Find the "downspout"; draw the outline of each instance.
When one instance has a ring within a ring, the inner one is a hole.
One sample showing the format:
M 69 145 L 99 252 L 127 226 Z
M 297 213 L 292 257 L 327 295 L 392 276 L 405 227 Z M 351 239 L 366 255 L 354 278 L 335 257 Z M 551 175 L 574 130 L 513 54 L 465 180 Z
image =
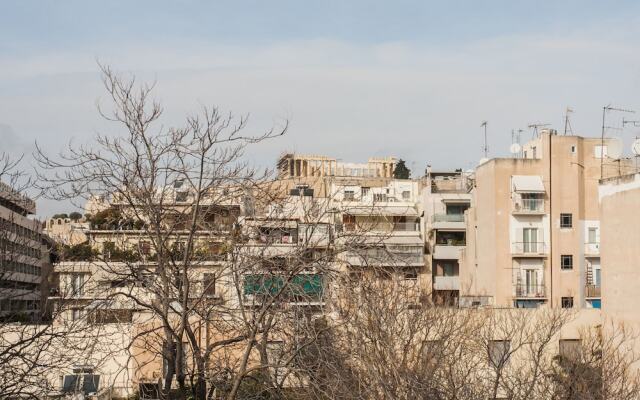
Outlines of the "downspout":
M 550 245 L 549 252 L 549 260 L 550 282 L 550 306 L 553 307 L 553 241 L 553 224 L 552 193 L 552 138 L 553 134 L 549 133 L 549 152 L 548 156 L 549 162 L 549 223 L 550 227 L 549 234 L 549 241 Z

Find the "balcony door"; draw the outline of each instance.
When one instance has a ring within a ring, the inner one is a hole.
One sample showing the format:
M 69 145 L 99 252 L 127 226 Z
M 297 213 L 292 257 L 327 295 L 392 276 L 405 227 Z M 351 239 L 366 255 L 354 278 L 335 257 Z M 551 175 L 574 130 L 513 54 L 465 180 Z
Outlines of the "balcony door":
M 524 269 L 524 278 L 525 290 L 527 295 L 536 295 L 538 288 L 538 283 L 539 271 L 536 269 Z
M 523 228 L 523 249 L 524 253 L 538 253 L 538 228 Z

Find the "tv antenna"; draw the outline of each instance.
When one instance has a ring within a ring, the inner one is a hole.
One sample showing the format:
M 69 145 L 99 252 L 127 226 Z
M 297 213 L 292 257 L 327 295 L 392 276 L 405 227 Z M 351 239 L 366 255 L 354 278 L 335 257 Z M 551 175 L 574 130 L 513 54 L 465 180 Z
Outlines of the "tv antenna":
M 627 125 L 629 124 L 633 126 L 634 127 L 640 127 L 640 120 L 627 120 L 623 117 L 622 123 L 623 127 L 623 128 Z
M 565 111 L 564 126 L 564 135 L 567 135 L 567 132 L 571 132 L 571 135 L 574 135 L 573 130 L 570 121 L 569 114 L 575 112 L 569 107 L 567 107 Z
M 538 128 L 542 128 L 545 127 L 550 126 L 550 124 L 538 123 L 533 123 L 528 125 L 528 128 L 533 129 L 533 138 L 537 138 L 538 136 Z
M 604 144 L 605 132 L 607 128 L 613 128 L 606 126 L 606 116 L 608 111 L 614 111 L 624 113 L 635 113 L 635 111 L 621 108 L 613 107 L 609 104 L 609 105 L 603 107 L 602 120 L 601 143 L 600 153 L 601 165 L 601 175 L 600 179 L 604 178 L 603 177 L 604 163 Z
M 487 127 L 488 121 L 484 120 L 486 121 L 481 122 L 483 123 L 479 126 L 484 128 L 484 147 L 483 145 L 484 158 L 488 158 L 488 154 L 487 135 Z

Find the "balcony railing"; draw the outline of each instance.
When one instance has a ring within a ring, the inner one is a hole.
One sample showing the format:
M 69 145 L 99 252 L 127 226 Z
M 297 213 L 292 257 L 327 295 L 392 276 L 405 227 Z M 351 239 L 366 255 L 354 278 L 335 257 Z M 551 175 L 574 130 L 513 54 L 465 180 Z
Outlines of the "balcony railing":
M 393 231 L 400 231 L 413 232 L 418 231 L 420 230 L 420 226 L 418 222 L 395 222 L 393 225 Z
M 539 255 L 546 254 L 546 244 L 543 242 L 513 242 L 512 245 L 512 254 L 533 255 Z
M 593 242 L 595 243 L 585 243 L 585 254 L 590 255 L 599 254 L 600 252 L 600 247 L 599 249 L 600 244 L 597 242 Z
M 598 285 L 586 285 L 585 288 L 585 296 L 588 298 L 600 298 L 601 296 L 601 287 Z
M 544 212 L 544 199 L 534 198 L 536 199 L 516 199 L 514 202 L 514 212 L 527 213 L 540 213 Z
M 516 297 L 523 298 L 542 298 L 546 297 L 545 286 L 542 284 L 531 285 L 523 284 L 516 284 Z
M 432 217 L 432 222 L 464 222 L 464 214 L 434 214 Z
M 358 252 L 352 251 L 347 252 L 345 256 L 345 261 L 352 265 L 361 265 L 359 266 L 370 265 L 374 266 L 383 265 L 394 265 L 398 266 L 403 265 L 409 265 L 424 264 L 424 255 L 420 252 L 390 252 L 383 249 L 369 249 L 367 250 Z

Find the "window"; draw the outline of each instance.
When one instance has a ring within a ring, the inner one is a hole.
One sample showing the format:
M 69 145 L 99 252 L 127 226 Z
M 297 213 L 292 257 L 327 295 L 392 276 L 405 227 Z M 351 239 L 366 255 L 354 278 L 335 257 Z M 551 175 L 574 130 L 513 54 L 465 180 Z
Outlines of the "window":
M 532 147 L 532 158 L 535 159 L 537 158 L 537 149 L 536 147 Z
M 577 146 L 573 145 L 571 147 L 571 153 L 574 154 L 576 153 L 576 147 Z
M 489 360 L 491 364 L 495 367 L 500 367 L 506 364 L 509 358 L 510 344 L 510 340 L 491 340 L 488 345 Z
M 417 280 L 418 276 L 418 273 L 416 269 L 412 268 L 405 271 L 404 272 L 404 279 L 407 280 Z
M 203 274 L 203 294 L 207 297 L 215 297 L 216 293 L 216 275 L 212 273 L 207 273 Z
M 571 255 L 561 255 L 561 269 L 566 270 L 574 269 L 573 268 L 573 256 Z
M 344 200 L 347 201 L 353 201 L 355 197 L 355 194 L 353 190 L 345 190 L 344 193 Z
M 446 263 L 442 265 L 442 271 L 443 275 L 441 276 L 449 277 L 456 276 L 455 269 L 455 265 L 452 263 Z
M 578 360 L 581 356 L 582 351 L 581 346 L 581 339 L 560 339 L 559 342 L 559 354 L 561 357 L 570 359 L 574 360 Z
M 374 202 L 386 202 L 387 200 L 387 194 L 385 193 L 374 193 Z
M 71 310 L 72 312 L 72 321 L 77 321 L 81 319 L 86 315 L 86 311 L 83 309 L 82 309 L 75 308 Z
M 410 199 L 411 192 L 409 191 L 403 191 L 402 194 L 402 199 L 406 200 Z
M 71 292 L 72 296 L 84 296 L 85 274 L 72 274 L 70 278 L 71 278 Z
M 563 228 L 571 228 L 572 226 L 572 214 L 568 213 L 564 213 L 560 214 L 560 227 Z
M 140 253 L 143 255 L 148 256 L 150 253 L 151 247 L 151 243 L 148 241 L 140 241 L 139 243 Z
M 597 238 L 597 228 L 595 227 L 590 227 L 588 230 L 588 243 L 589 243 L 593 244 L 598 243 Z
M 362 187 L 361 190 L 361 198 L 364 198 L 368 196 L 370 192 L 370 188 L 368 187 Z
M 562 297 L 561 300 L 561 304 L 562 308 L 573 308 L 573 297 Z
M 538 228 L 523 228 L 523 253 L 538 253 Z
M 186 202 L 188 199 L 188 192 L 176 192 L 175 199 L 176 202 Z

